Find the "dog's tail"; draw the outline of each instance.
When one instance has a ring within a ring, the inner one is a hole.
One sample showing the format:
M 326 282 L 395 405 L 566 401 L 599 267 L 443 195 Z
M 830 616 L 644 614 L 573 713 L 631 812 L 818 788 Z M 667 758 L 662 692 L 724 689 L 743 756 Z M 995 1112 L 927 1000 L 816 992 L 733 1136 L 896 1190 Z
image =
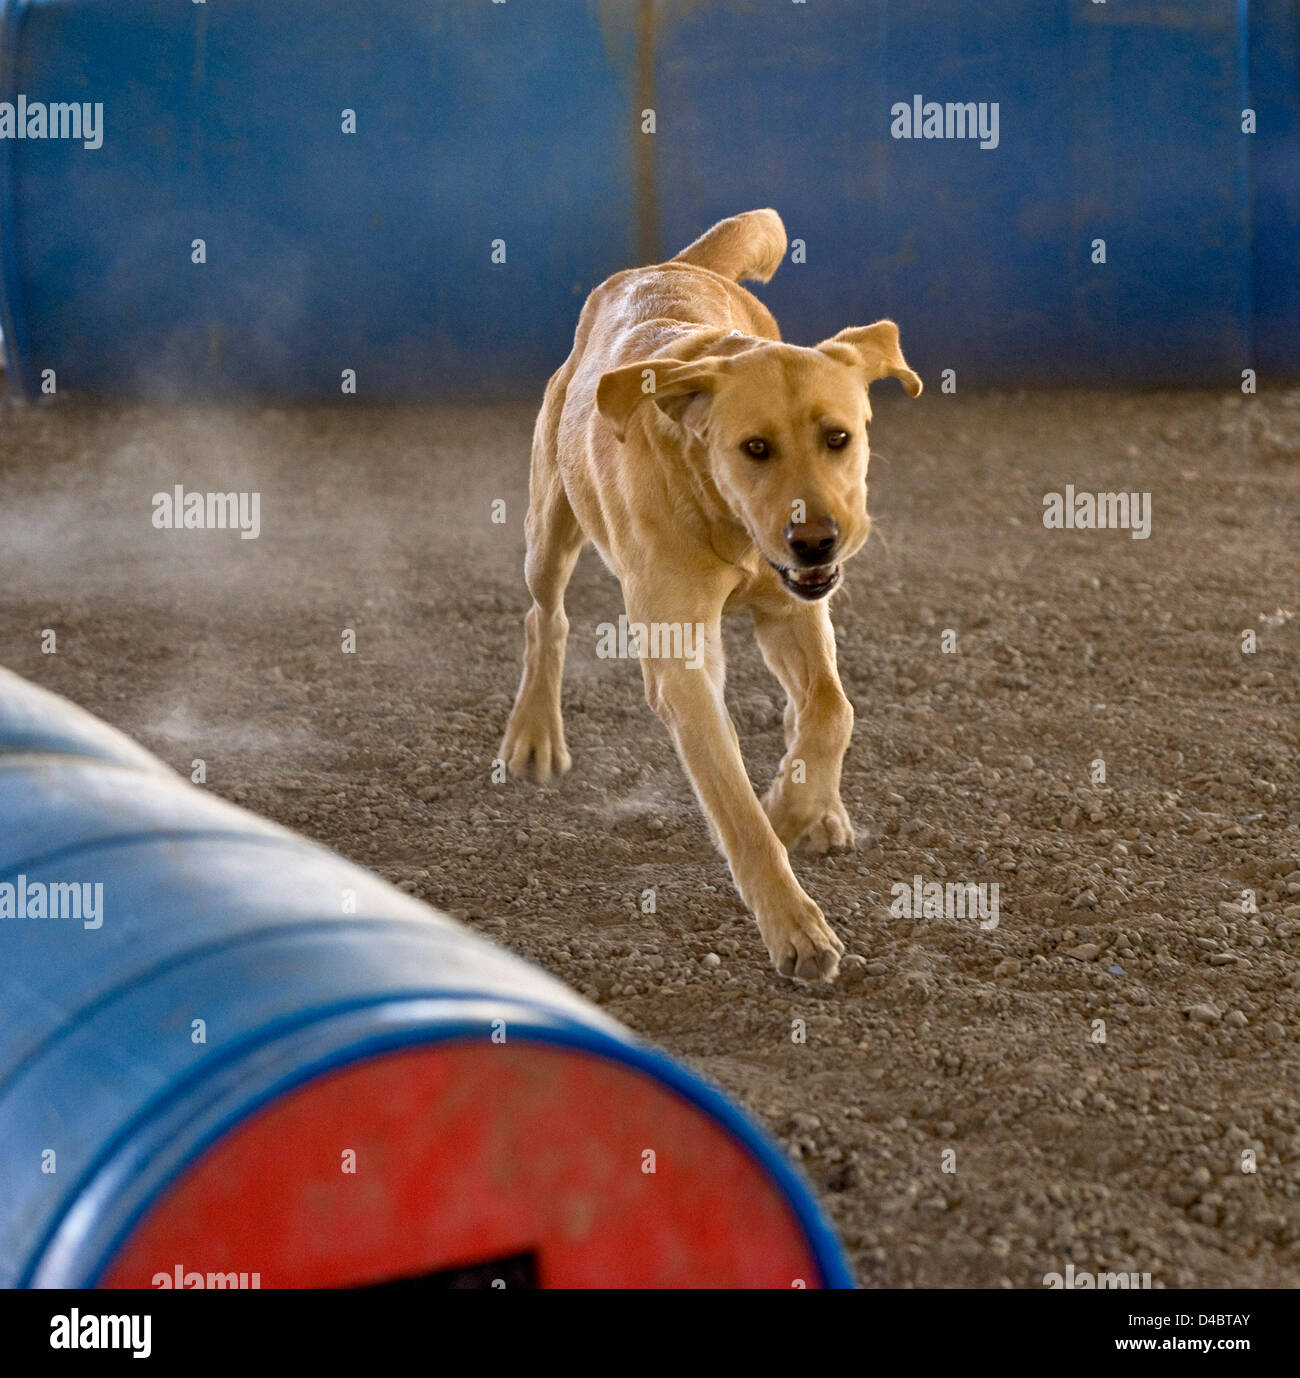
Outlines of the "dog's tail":
M 787 236 L 780 217 L 773 209 L 758 209 L 721 220 L 670 261 L 708 268 L 733 281 L 750 280 L 766 282 L 772 277 L 786 254 Z

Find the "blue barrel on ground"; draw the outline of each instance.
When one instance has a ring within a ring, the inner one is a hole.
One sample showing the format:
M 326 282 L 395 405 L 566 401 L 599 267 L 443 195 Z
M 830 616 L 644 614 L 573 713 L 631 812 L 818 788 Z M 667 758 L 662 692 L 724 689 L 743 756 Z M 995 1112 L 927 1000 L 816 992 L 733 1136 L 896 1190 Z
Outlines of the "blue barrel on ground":
M 135 744 L 67 702 L 0 670 L 0 1285 L 8 1287 L 850 1287 L 841 1251 L 806 1187 L 763 1134 L 728 1100 L 549 976 L 325 849 L 191 786 Z
M 0 119 L 26 134 L 36 105 L 90 110 L 92 138 L 0 137 L 0 317 L 15 381 L 28 396 L 55 389 L 173 397 L 462 398 L 533 395 L 567 353 L 583 296 L 610 271 L 669 256 L 718 218 L 761 205 L 778 208 L 796 245 L 765 295 L 790 339 L 809 342 L 888 313 L 903 324 L 910 360 L 930 380 L 951 368 L 958 384 L 1240 384 L 1243 368 L 1259 369 L 1261 382 L 1300 375 L 1300 0 L 1022 4 L 1018 0 L 776 3 L 771 0 L 510 0 L 371 0 L 233 0 L 194 6 L 167 0 L 0 0 Z

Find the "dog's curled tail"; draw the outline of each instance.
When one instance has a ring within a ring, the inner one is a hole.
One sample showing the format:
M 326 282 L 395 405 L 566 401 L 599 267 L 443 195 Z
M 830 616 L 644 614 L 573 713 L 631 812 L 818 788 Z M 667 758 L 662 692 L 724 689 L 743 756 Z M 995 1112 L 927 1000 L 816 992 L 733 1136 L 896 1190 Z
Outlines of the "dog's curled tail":
M 749 280 L 768 282 L 778 268 L 786 253 L 787 238 L 782 219 L 773 209 L 765 208 L 747 212 L 720 221 L 674 257 L 671 261 L 704 267 L 734 281 Z

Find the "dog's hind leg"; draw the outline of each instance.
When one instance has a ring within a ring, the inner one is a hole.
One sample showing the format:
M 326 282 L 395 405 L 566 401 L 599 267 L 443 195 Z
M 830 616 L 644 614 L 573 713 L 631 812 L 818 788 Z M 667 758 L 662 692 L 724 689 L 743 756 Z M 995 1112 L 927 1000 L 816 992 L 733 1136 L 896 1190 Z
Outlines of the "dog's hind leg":
M 853 709 L 843 691 L 837 671 L 834 633 L 826 603 L 792 604 L 777 611 L 755 610 L 755 635 L 766 662 L 788 695 L 785 717 L 787 752 L 763 805 L 781 842 L 817 853 L 854 845 L 854 830 L 840 797 L 841 764 L 852 734 Z
M 556 425 L 564 393 L 553 384 L 539 418 L 534 436 L 529 509 L 526 521 L 527 547 L 525 578 L 534 603 L 526 616 L 524 670 L 500 753 L 512 775 L 532 775 L 539 783 L 568 770 L 571 762 L 564 738 L 561 703 L 561 686 L 568 625 L 562 599 L 585 539 L 566 494 L 556 455 Z

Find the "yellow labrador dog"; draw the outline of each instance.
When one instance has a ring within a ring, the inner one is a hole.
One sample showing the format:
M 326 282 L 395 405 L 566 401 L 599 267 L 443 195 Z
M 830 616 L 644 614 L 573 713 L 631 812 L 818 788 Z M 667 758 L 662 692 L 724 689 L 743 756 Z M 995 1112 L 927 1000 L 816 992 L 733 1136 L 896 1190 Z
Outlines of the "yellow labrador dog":
M 668 727 L 713 832 L 778 971 L 803 980 L 832 980 L 844 947 L 795 877 L 785 849 L 796 844 L 817 853 L 852 845 L 855 832 L 840 797 L 841 762 L 850 740 L 854 712 L 841 687 L 827 599 L 840 583 L 842 566 L 867 541 L 868 383 L 891 374 L 915 397 L 923 385 L 901 355 L 897 328 L 890 320 L 844 330 L 813 348 L 782 343 L 774 317 L 738 280 L 768 281 L 785 256 L 787 240 L 779 215 L 763 208 L 722 221 L 667 263 L 618 273 L 593 290 L 580 317 L 572 353 L 549 382 L 533 439 L 525 572 L 533 604 L 527 615 L 524 671 L 500 753 L 512 773 L 544 780 L 571 765 L 562 726 L 561 683 L 567 631 L 563 594 L 584 543 L 591 540 L 622 585 L 629 626 L 636 630 L 648 703 Z M 722 616 L 748 608 L 762 654 L 787 695 L 784 721 L 787 750 L 776 778 L 761 804 L 750 784 L 724 696 Z M 697 654 L 683 655 L 681 630 L 699 635 Z

